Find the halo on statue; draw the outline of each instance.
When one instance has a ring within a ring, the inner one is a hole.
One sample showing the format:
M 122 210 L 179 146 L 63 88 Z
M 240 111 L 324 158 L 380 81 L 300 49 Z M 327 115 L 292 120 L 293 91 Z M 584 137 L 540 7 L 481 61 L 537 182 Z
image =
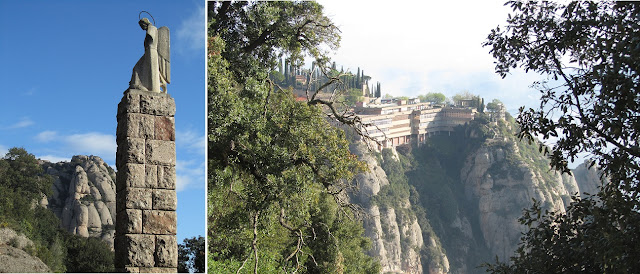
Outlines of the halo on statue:
M 143 12 L 142 10 L 139 14 L 139 20 L 141 20 L 141 14 L 144 13 L 148 14 L 151 18 L 152 18 L 154 27 L 156 24 L 155 20 L 152 15 L 148 12 L 143 10 Z

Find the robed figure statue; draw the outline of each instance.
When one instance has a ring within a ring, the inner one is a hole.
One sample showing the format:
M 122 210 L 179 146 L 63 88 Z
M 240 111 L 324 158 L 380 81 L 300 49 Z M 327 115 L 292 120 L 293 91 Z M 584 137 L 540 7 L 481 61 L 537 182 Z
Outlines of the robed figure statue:
M 145 53 L 134 66 L 129 88 L 145 91 L 158 92 L 167 93 L 167 84 L 170 83 L 170 37 L 169 28 L 165 26 L 158 29 L 146 18 L 142 18 L 139 22 L 140 27 L 147 32 L 144 42 Z

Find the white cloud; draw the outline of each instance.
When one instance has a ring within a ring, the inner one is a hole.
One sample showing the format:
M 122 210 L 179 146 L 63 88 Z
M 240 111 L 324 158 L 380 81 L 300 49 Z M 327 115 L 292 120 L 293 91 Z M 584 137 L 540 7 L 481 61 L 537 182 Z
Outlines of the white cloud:
M 40 142 L 50 142 L 57 139 L 58 137 L 58 135 L 56 131 L 52 131 L 46 130 L 48 131 L 44 131 L 35 136 L 35 139 Z
M 204 5 L 199 5 L 189 17 L 182 21 L 176 32 L 177 43 L 177 50 L 182 53 L 187 52 L 192 52 L 198 50 L 204 50 L 205 42 L 205 15 Z
M 191 182 L 191 177 L 183 175 L 176 175 L 176 191 L 179 192 L 185 189 Z
M 94 132 L 89 132 L 91 133 L 76 134 L 65 136 L 63 140 L 67 145 L 71 151 L 75 153 L 96 155 L 106 159 L 115 159 L 115 154 L 117 147 L 115 135 L 105 134 Z
M 19 121 L 5 128 L 9 129 L 13 129 L 22 128 L 28 127 L 34 124 L 34 123 L 30 118 L 26 117 L 22 117 Z
M 8 151 L 8 148 L 6 146 L 0 145 L 0 158 L 5 156 Z
M 187 188 L 200 188 L 204 189 L 205 181 L 205 171 L 204 167 L 205 163 L 203 158 L 201 161 L 195 160 L 182 160 L 178 159 L 176 165 L 176 191 L 181 191 Z
M 58 155 L 93 155 L 98 156 L 107 162 L 111 162 L 115 160 L 115 154 L 117 147 L 115 135 L 105 134 L 97 132 L 80 133 L 76 134 L 66 135 L 61 134 L 55 131 L 47 130 L 37 134 L 34 139 L 40 142 L 49 143 L 51 148 L 48 155 L 40 156 L 42 158 L 54 162 L 65 160 L 67 161 L 71 158 Z
M 67 157 L 52 155 L 44 155 L 40 156 L 35 156 L 38 158 L 44 160 L 46 160 L 53 163 L 61 162 L 66 161 L 64 162 L 69 162 L 71 158 L 72 157 Z
M 176 143 L 177 149 L 184 149 L 190 153 L 195 153 L 200 155 L 204 155 L 204 152 L 206 148 L 206 135 L 202 134 L 202 135 L 194 131 L 190 130 L 176 130 Z

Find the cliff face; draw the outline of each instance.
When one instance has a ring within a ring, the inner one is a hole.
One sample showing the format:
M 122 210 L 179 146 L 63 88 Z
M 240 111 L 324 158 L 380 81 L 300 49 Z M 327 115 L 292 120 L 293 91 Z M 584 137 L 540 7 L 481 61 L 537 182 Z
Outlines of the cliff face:
M 44 204 L 60 218 L 62 227 L 71 233 L 86 237 L 98 237 L 104 240 L 113 248 L 113 240 L 115 232 L 115 171 L 104 162 L 99 156 L 74 156 L 70 162 L 62 162 L 56 163 L 44 162 L 43 167 L 46 173 L 54 177 L 53 193 Z
M 498 256 L 502 260 L 508 259 L 512 255 L 516 248 L 524 228 L 518 221 L 523 209 L 532 206 L 532 199 L 539 201 L 548 209 L 564 213 L 565 207 L 569 204 L 571 194 L 576 193 L 578 189 L 576 182 L 571 177 L 563 176 L 555 172 L 551 173 L 535 168 L 525 161 L 516 160 L 510 164 L 508 158 L 519 153 L 515 143 L 507 141 L 500 144 L 486 144 L 469 156 L 461 171 L 461 178 L 465 186 L 465 193 L 469 202 L 477 204 L 479 228 L 482 233 L 484 243 L 492 253 Z
M 447 273 L 449 268 L 446 256 L 441 250 L 436 239 L 423 238 L 423 231 L 411 209 L 411 204 L 408 197 L 402 198 L 393 205 L 372 202 L 372 198 L 376 197 L 382 188 L 390 184 L 385 172 L 376 159 L 367 149 L 363 143 L 352 145 L 351 150 L 362 160 L 366 161 L 370 169 L 368 173 L 359 174 L 355 180 L 360 190 L 352 196 L 354 201 L 362 205 L 367 215 L 364 221 L 365 234 L 372 240 L 372 248 L 369 255 L 379 258 L 383 273 Z M 419 251 L 426 248 L 436 250 L 444 263 L 428 265 L 428 269 L 423 269 L 423 264 Z
M 593 167 L 589 168 L 589 162 L 585 160 L 585 162 L 576 167 L 574 170 L 572 170 L 574 177 L 579 187 L 580 194 L 587 193 L 591 194 L 595 194 L 599 191 L 599 187 L 602 187 L 606 180 L 600 179 L 600 174 L 598 165 L 594 165 Z
M 369 152 L 361 142 L 352 146 L 351 150 L 369 165 L 370 172 L 358 175 L 356 179 L 360 191 L 351 196 L 353 201 L 363 206 L 370 217 L 364 221 L 365 231 L 374 244 L 370 254 L 379 258 L 384 272 L 403 273 L 484 273 L 484 269 L 476 267 L 485 262 L 492 262 L 497 255 L 502 260 L 507 260 L 517 248 L 521 235 L 525 228 L 518 220 L 522 215 L 523 209 L 531 207 L 535 198 L 546 209 L 561 212 L 570 204 L 572 195 L 586 192 L 594 194 L 601 182 L 596 168 L 588 169 L 586 162 L 574 170 L 574 176 L 549 170 L 549 161 L 538 150 L 538 145 L 519 140 L 514 136 L 516 127 L 514 120 L 496 122 L 476 121 L 449 134 L 431 136 L 427 143 L 409 148 L 387 150 L 379 154 Z M 387 164 L 397 160 L 395 167 Z

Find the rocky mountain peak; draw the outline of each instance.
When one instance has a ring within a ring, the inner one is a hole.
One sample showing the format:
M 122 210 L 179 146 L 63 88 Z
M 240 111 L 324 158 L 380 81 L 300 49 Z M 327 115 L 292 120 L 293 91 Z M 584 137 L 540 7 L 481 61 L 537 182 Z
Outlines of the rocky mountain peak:
M 47 200 L 47 207 L 52 210 L 61 221 L 62 227 L 71 233 L 86 237 L 98 237 L 104 240 L 113 248 L 113 240 L 115 232 L 115 171 L 98 156 L 75 155 L 69 162 L 50 163 L 46 161 L 42 163 L 44 171 L 54 178 L 53 193 Z

